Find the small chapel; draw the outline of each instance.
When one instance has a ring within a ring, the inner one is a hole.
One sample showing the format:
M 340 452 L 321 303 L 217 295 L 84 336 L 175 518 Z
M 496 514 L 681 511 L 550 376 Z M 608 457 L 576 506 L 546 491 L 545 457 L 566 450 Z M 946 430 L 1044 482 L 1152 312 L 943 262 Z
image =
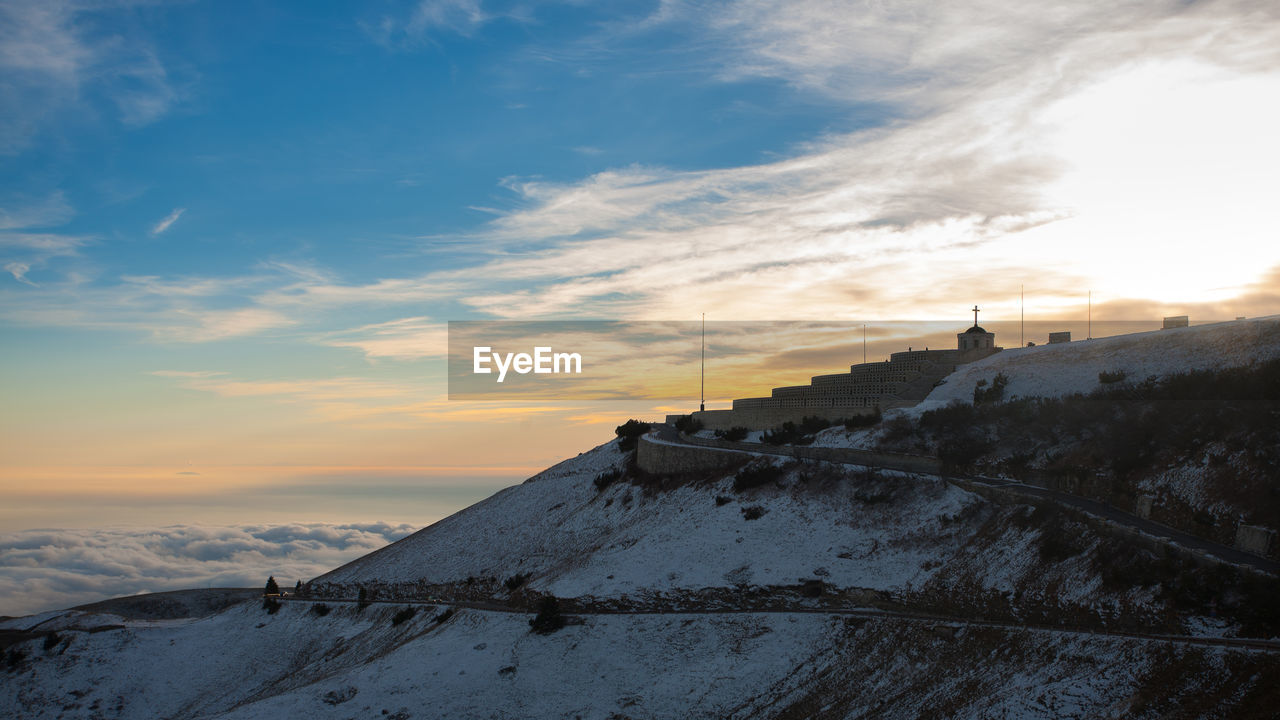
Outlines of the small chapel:
M 973 309 L 974 315 L 974 325 L 966 330 L 957 334 L 957 349 L 963 353 L 978 350 L 993 350 L 995 346 L 995 333 L 988 332 L 978 325 L 978 317 L 979 308 L 975 305 Z

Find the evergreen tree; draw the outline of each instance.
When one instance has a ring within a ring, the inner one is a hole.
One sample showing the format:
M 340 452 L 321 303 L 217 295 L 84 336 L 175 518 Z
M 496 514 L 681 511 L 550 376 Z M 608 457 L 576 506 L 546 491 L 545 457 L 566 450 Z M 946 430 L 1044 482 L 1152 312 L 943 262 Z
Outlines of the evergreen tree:
M 541 600 L 537 614 L 529 623 L 533 631 L 539 634 L 551 634 L 565 626 L 565 620 L 561 614 L 557 598 L 553 596 L 546 596 Z
M 266 584 L 264 591 L 264 595 L 278 595 L 280 591 L 277 583 L 273 576 L 270 576 Z
M 619 443 L 619 450 L 628 451 L 635 449 L 638 437 L 650 431 L 650 424 L 633 419 L 629 419 L 625 424 L 616 427 L 615 432 L 620 439 Z
M 295 595 L 301 595 L 302 589 L 302 584 L 299 578 L 295 587 Z

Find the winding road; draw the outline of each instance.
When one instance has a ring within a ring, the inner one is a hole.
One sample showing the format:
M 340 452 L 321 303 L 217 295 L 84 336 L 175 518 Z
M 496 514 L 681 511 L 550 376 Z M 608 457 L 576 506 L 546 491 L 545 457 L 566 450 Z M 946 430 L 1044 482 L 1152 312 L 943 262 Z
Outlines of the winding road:
M 761 614 L 785 614 L 826 615 L 875 620 L 891 619 L 922 623 L 940 627 L 977 627 L 1021 631 L 1032 631 L 1166 642 L 1185 646 L 1226 647 L 1280 654 L 1280 640 L 1266 639 L 1178 635 L 1026 623 L 1016 623 L 862 607 L 848 608 L 802 607 L 791 606 L 767 608 L 621 608 L 577 608 L 566 610 L 564 616 L 610 616 Z M 383 605 L 463 608 L 478 611 L 534 615 L 529 609 L 492 602 L 454 601 L 441 598 L 427 598 L 419 600 L 387 600 L 365 601 L 367 605 Z M 353 604 L 361 602 L 355 599 L 320 599 L 286 596 L 282 600 L 296 603 Z
M 1189 550 L 1208 554 L 1226 563 L 1249 568 L 1273 575 L 1280 575 L 1280 562 L 1196 536 L 1186 532 L 1134 515 L 1102 502 L 1060 491 L 1010 480 L 984 477 L 940 474 L 943 479 L 961 486 L 971 483 L 1011 494 L 1019 494 L 1047 499 L 1060 505 L 1082 511 L 1116 525 L 1128 528 Z M 669 424 L 655 424 L 647 437 L 663 443 L 683 445 L 688 447 L 714 449 L 720 452 L 795 457 L 795 449 L 789 446 L 772 446 L 761 444 L 757 447 L 743 448 L 743 443 L 717 443 L 710 445 L 705 438 L 693 443 Z M 865 467 L 885 467 L 870 463 L 868 458 L 876 454 L 854 449 L 824 448 L 838 462 Z

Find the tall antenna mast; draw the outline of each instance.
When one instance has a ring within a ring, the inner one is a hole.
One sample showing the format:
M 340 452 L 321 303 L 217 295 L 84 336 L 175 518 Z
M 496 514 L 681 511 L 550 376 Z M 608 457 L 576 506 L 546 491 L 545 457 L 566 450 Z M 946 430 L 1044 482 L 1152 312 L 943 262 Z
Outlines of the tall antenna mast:
M 866 364 L 867 360 L 866 328 L 865 322 L 862 327 L 863 333 L 862 332 L 863 338 L 863 364 Z
M 1091 322 L 1091 289 L 1088 294 L 1088 326 L 1087 339 L 1092 339 Z
M 702 313 L 701 330 L 702 341 L 701 342 L 701 370 L 700 403 L 700 411 L 705 411 L 705 312 Z
M 1020 347 L 1026 347 L 1025 334 L 1025 286 L 1020 284 Z

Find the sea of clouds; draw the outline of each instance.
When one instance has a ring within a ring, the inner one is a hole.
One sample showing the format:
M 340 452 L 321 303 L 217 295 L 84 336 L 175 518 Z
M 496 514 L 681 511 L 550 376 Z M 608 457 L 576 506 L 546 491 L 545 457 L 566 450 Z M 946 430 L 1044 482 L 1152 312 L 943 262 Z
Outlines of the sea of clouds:
M 0 615 L 16 616 L 64 608 L 112 597 L 170 590 L 212 587 L 262 587 L 272 574 L 283 588 L 309 579 L 406 536 L 419 528 L 411 525 L 376 522 L 345 524 L 305 523 L 278 525 L 128 527 L 96 529 L 27 530 L 0 535 Z

